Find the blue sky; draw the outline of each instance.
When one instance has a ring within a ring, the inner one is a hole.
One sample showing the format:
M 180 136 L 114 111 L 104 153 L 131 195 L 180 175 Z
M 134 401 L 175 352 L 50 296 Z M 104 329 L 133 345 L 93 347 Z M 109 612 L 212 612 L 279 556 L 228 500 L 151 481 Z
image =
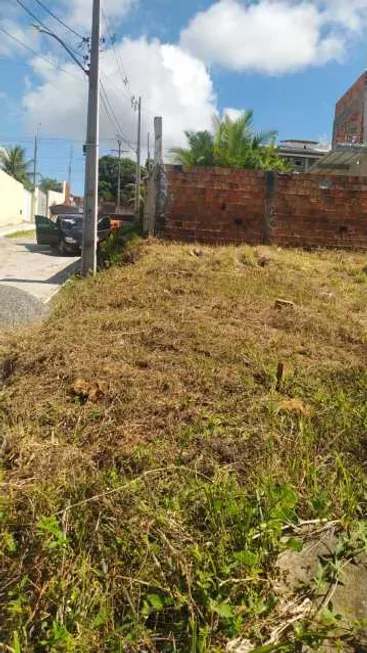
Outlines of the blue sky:
M 103 32 L 105 39 L 101 61 L 104 100 L 101 109 L 101 154 L 116 148 L 116 136 L 119 132 L 132 157 L 136 138 L 136 113 L 131 105 L 131 97 L 141 95 L 143 99 L 143 143 L 146 150 L 148 132 L 153 132 L 153 115 L 163 115 L 166 154 L 173 145 L 184 143 L 183 130 L 209 128 L 213 113 L 228 110 L 254 109 L 256 130 L 276 129 L 280 138 L 330 138 L 335 102 L 366 67 L 367 0 L 256 0 L 211 0 L 178 2 L 170 0 L 103 0 Z M 74 192 L 82 193 L 84 163 L 82 149 L 85 131 L 86 83 L 82 73 L 53 40 L 37 33 L 30 25 L 34 21 L 15 0 L 0 2 L 0 27 L 26 45 L 30 51 L 1 31 L 0 48 L 0 145 L 20 143 L 26 147 L 28 156 L 32 159 L 32 137 L 38 129 L 40 137 L 39 174 L 61 179 L 66 177 L 71 145 L 73 149 L 72 184 Z M 92 0 L 43 0 L 45 4 L 81 35 L 88 35 Z M 80 53 L 80 39 L 53 19 L 36 0 L 20 0 L 26 7 Z

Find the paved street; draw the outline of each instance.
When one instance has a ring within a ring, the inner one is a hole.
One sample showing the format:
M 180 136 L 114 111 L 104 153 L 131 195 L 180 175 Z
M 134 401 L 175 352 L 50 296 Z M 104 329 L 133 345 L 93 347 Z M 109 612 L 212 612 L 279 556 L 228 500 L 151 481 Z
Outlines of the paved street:
M 0 238 L 0 285 L 12 286 L 28 292 L 43 302 L 47 302 L 67 278 L 78 270 L 79 264 L 79 257 L 61 256 L 47 246 L 37 245 L 35 237 L 26 235 L 15 238 Z

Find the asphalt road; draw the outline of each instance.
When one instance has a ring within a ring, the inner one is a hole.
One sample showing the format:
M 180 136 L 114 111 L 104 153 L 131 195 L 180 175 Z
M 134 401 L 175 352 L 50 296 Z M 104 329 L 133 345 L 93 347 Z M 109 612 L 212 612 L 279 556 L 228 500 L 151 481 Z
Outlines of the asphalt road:
M 79 270 L 79 257 L 61 256 L 47 246 L 37 245 L 35 237 L 25 236 L 16 238 L 0 238 L 0 286 L 14 287 L 27 292 L 45 304 L 67 279 L 72 274 Z

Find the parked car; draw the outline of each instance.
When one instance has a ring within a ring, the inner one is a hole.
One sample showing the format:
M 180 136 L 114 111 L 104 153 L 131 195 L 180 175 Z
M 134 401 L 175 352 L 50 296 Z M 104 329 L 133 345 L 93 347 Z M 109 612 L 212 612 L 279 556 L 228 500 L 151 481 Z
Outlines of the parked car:
M 82 248 L 83 225 L 83 215 L 70 214 L 58 215 L 54 220 L 41 216 L 35 216 L 36 231 L 37 243 L 57 248 L 60 253 L 64 255 L 69 254 L 78 254 Z M 98 220 L 98 242 L 102 242 L 107 239 L 111 231 L 110 220 L 107 216 Z

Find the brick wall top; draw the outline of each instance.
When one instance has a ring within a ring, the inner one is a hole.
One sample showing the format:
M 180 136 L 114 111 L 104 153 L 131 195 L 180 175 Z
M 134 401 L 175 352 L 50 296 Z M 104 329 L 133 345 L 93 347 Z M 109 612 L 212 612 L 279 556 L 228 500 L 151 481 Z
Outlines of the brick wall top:
M 358 95 L 362 94 L 367 84 L 367 74 L 365 71 L 356 81 L 336 103 L 336 116 L 339 116 L 346 108 Z

